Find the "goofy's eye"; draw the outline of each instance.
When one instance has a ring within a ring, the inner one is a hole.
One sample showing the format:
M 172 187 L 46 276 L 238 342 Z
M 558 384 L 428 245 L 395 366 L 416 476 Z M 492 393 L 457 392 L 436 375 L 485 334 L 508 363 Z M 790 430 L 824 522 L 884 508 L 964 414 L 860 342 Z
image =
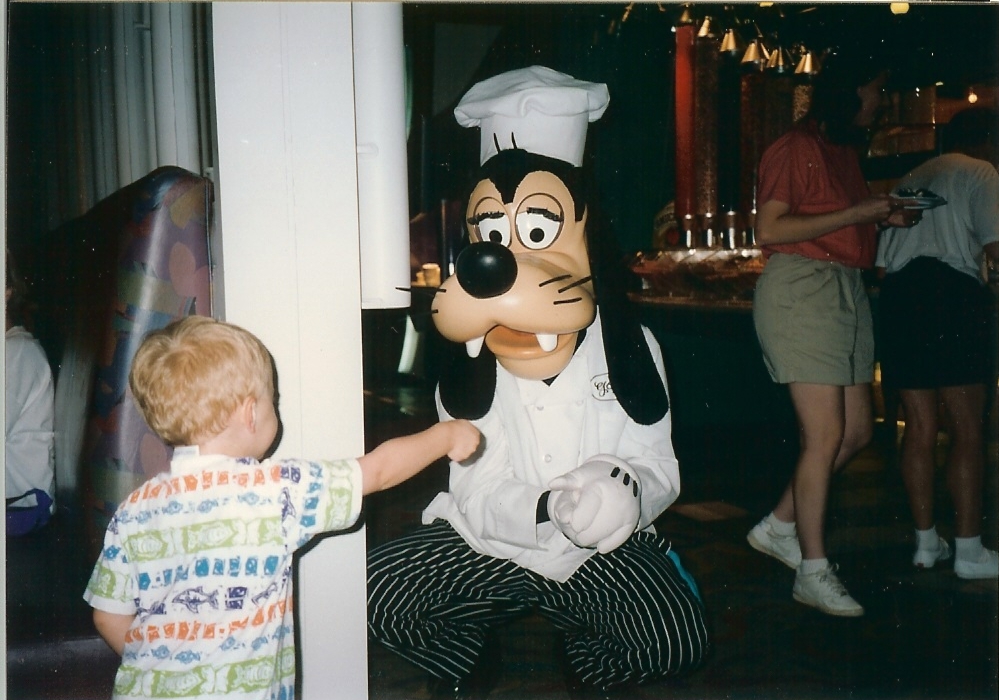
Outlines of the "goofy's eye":
M 480 241 L 497 243 L 509 248 L 511 240 L 510 222 L 504 211 L 493 214 L 485 214 L 478 218 L 475 227 Z
M 517 214 L 516 221 L 518 238 L 527 249 L 538 250 L 547 248 L 555 241 L 562 227 L 563 220 L 561 216 L 545 208 L 538 208 L 530 207 Z

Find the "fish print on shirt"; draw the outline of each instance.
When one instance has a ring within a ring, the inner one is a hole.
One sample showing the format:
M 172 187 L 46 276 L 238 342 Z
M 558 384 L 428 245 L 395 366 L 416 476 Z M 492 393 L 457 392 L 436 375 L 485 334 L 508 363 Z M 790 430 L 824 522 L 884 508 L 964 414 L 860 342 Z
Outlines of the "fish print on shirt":
M 172 602 L 181 604 L 194 614 L 198 614 L 201 605 L 207 604 L 214 609 L 218 609 L 218 592 L 215 591 L 209 594 L 204 591 L 202 586 L 188 589 L 173 598 Z

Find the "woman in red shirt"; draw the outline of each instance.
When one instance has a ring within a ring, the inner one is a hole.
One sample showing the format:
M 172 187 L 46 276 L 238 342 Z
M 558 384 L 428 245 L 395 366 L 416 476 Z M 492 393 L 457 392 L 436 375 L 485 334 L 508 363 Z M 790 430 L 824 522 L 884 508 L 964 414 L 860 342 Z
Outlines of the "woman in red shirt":
M 759 169 L 756 236 L 767 262 L 755 292 L 753 315 L 765 362 L 774 381 L 788 385 L 799 424 L 801 448 L 793 476 L 772 513 L 751 530 L 746 539 L 756 549 L 796 569 L 793 598 L 831 615 L 860 616 L 864 610 L 846 591 L 826 557 L 824 530 L 830 476 L 871 440 L 872 429 L 870 383 L 873 378 L 874 346 L 871 313 L 861 270 L 873 266 L 876 247 L 877 224 L 910 225 L 908 213 L 895 209 L 889 196 L 871 196 L 859 164 L 858 151 L 866 145 L 867 129 L 876 119 L 887 74 L 870 61 L 852 61 L 832 55 L 815 81 L 809 114 L 765 151 Z

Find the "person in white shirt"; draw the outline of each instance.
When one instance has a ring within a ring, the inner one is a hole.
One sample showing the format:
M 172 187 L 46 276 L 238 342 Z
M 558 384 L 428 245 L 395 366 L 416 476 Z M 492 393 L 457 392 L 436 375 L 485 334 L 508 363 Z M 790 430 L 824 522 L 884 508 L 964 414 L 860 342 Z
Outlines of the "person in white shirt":
M 882 382 L 898 390 L 906 423 L 899 460 L 916 529 L 915 567 L 927 569 L 951 557 L 950 545 L 937 533 L 934 517 L 934 478 L 939 406 L 944 405 L 950 439 L 947 481 L 955 509 L 956 575 L 968 579 L 999 577 L 999 554 L 982 546 L 983 430 L 987 383 L 994 375 L 995 338 L 993 296 L 983 277 L 986 261 L 999 261 L 999 192 L 997 114 L 990 108 L 970 108 L 956 114 L 943 130 L 945 153 L 923 163 L 903 178 L 894 191 L 898 198 L 920 194 L 941 197 L 946 203 L 926 211 L 920 223 L 908 229 L 889 228 L 881 235 L 876 264 L 885 270 L 880 296 Z
M 24 326 L 28 292 L 8 249 L 6 259 L 5 397 L 5 486 L 7 532 L 9 536 L 23 535 L 43 527 L 54 511 L 55 485 L 53 417 L 54 413 L 54 386 L 52 373 L 46 356 L 40 344 Z

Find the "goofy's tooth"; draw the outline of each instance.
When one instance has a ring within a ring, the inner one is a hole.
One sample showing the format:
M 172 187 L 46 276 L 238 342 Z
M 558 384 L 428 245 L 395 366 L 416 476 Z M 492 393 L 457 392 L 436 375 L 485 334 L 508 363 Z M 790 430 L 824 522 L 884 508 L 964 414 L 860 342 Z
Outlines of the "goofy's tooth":
M 553 351 L 557 347 L 558 338 L 557 334 L 544 334 L 540 333 L 535 335 L 540 346 L 544 351 L 549 352 Z
M 480 336 L 469 340 L 465 343 L 467 355 L 471 358 L 477 358 L 480 352 L 484 341 L 484 336 Z

